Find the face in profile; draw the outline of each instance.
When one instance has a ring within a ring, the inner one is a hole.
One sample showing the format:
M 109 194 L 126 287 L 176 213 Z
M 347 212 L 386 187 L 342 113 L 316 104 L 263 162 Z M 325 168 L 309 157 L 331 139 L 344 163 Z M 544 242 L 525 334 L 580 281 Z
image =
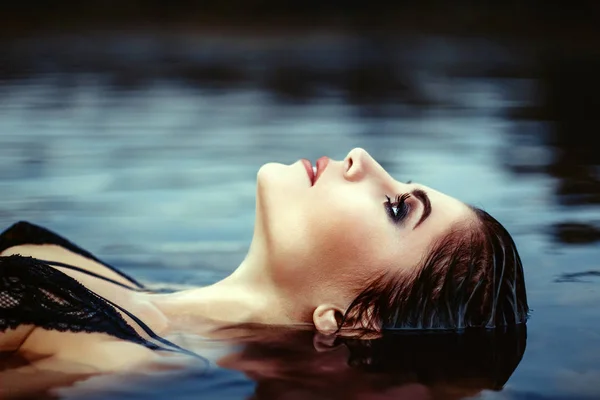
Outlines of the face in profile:
M 319 159 L 314 177 L 310 163 L 303 159 L 291 165 L 270 163 L 263 166 L 258 172 L 257 203 L 257 218 L 254 241 L 259 243 L 265 254 L 266 271 L 284 294 L 306 311 L 323 304 L 331 304 L 343 311 L 369 280 L 384 273 L 413 274 L 432 244 L 459 224 L 467 224 L 475 217 L 470 208 L 460 201 L 421 184 L 400 182 L 389 175 L 364 149 L 352 149 L 344 160 Z

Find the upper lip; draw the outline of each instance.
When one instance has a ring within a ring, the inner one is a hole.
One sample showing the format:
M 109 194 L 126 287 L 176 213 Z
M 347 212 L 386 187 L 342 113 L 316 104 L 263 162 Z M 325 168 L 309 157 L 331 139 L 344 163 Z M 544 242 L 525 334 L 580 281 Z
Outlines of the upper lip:
M 301 159 L 302 162 L 305 167 L 306 170 L 311 183 L 311 186 L 314 185 L 315 179 L 315 174 L 313 170 L 312 163 L 307 159 Z
M 329 162 L 329 158 L 325 156 L 323 156 L 316 161 L 316 173 L 313 181 L 313 185 L 315 184 L 326 168 Z

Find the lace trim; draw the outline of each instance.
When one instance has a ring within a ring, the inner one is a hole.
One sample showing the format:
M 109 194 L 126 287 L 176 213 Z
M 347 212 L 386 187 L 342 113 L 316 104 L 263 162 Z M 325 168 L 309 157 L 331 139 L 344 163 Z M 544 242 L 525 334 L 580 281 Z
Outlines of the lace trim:
M 14 255 L 0 258 L 0 332 L 25 324 L 30 324 L 47 329 L 61 331 L 97 333 L 105 333 L 117 338 L 139 344 L 153 350 L 175 351 L 203 358 L 158 336 L 146 325 L 131 313 L 90 290 L 71 277 L 34 258 Z M 167 347 L 160 346 L 142 337 L 124 319 L 115 308 L 125 313 L 149 335 Z

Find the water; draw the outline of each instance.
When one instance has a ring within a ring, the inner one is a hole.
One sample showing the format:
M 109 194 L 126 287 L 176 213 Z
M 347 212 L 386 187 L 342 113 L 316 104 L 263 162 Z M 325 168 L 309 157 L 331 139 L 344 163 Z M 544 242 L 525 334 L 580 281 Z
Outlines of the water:
M 144 282 L 154 284 L 204 285 L 228 275 L 243 258 L 252 235 L 256 170 L 266 161 L 292 163 L 302 156 L 314 160 L 324 154 L 339 160 L 353 147 L 365 147 L 395 178 L 422 182 L 489 211 L 513 233 L 523 259 L 532 317 L 528 324 L 526 352 L 501 392 L 476 390 L 458 395 L 497 399 L 600 398 L 599 246 L 600 154 L 591 137 L 598 128 L 598 63 L 595 50 L 584 45 L 566 50 L 562 43 L 539 43 L 534 40 L 452 37 L 429 35 L 356 35 L 331 32 L 271 35 L 168 34 L 144 31 L 115 34 L 53 35 L 6 41 L 2 47 L 0 84 L 0 227 L 23 219 L 51 228 Z M 205 375 L 195 369 L 161 377 L 100 378 L 83 384 L 99 397 L 248 398 L 307 398 L 306 387 L 313 398 L 345 398 L 341 386 L 356 381 L 354 395 L 419 397 L 421 386 L 386 386 L 367 375 L 346 368 L 346 353 L 325 358 L 301 339 L 298 352 L 255 350 L 261 356 L 247 359 L 263 366 L 238 370 L 218 368 Z M 323 378 L 318 366 L 343 369 L 342 380 Z M 60 394 L 77 398 L 78 390 Z

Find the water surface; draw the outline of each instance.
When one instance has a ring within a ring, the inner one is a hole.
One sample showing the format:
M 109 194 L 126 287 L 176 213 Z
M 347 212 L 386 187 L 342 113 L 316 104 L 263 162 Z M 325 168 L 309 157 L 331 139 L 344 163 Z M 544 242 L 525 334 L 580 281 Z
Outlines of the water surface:
M 53 35 L 9 40 L 3 45 L 0 90 L 0 226 L 23 220 L 47 226 L 146 283 L 204 285 L 228 275 L 243 258 L 252 235 L 256 171 L 265 162 L 293 163 L 302 156 L 314 160 L 323 155 L 341 160 L 352 147 L 365 147 L 396 179 L 419 181 L 489 211 L 513 233 L 523 259 L 532 317 L 528 324 L 526 352 L 502 392 L 484 391 L 476 396 L 495 399 L 600 398 L 600 292 L 600 246 L 600 156 L 589 135 L 600 127 L 597 116 L 600 64 L 593 49 L 547 50 L 534 41 L 427 35 L 364 35 L 329 32 L 271 35 L 170 34 L 142 31 L 133 33 Z M 249 398 L 255 393 L 258 378 L 234 370 L 214 368 L 208 375 L 192 370 L 150 382 L 142 377 L 118 386 L 113 379 L 97 395 L 118 397 L 186 398 L 203 394 L 205 398 Z M 257 398 L 294 398 L 293 384 L 272 393 L 256 392 Z M 319 396 L 333 399 L 336 387 L 324 388 Z M 282 353 L 280 361 L 296 361 Z

